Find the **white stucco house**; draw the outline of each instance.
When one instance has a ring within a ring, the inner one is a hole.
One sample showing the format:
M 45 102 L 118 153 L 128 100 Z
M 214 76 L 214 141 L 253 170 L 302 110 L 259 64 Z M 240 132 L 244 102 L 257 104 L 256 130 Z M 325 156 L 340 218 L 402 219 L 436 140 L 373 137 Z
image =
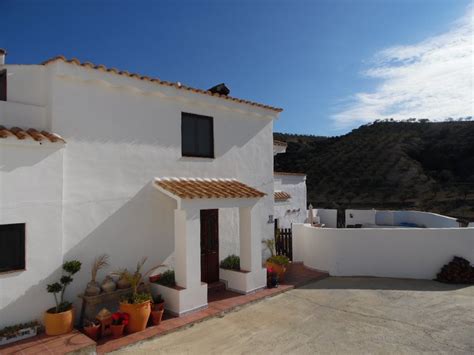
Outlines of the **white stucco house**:
M 37 318 L 54 303 L 51 295 L 46 293 L 45 285 L 57 279 L 63 260 L 79 259 L 84 266 L 68 290 L 67 298 L 75 301 L 90 279 L 91 262 L 98 254 L 108 253 L 111 265 L 105 272 L 123 268 L 133 269 L 142 256 L 148 257 L 147 267 L 164 263 L 174 269 L 179 290 L 171 310 L 180 314 L 207 306 L 207 285 L 223 279 L 230 288 L 246 294 L 266 285 L 266 272 L 262 265 L 262 240 L 273 237 L 274 193 L 273 152 L 273 124 L 281 109 L 228 96 L 222 89 L 202 90 L 85 62 L 56 57 L 37 65 L 4 64 L 5 52 L 0 50 L 0 240 L 2 257 L 0 263 L 0 327 Z M 219 270 L 219 261 L 231 254 L 240 255 L 242 273 Z M 287 189 L 284 176 L 275 175 L 282 190 Z M 292 199 L 297 196 L 288 189 Z
M 274 172 L 274 222 L 276 228 L 291 228 L 293 223 L 304 223 L 307 218 L 307 199 L 306 174 L 287 172 Z M 286 153 L 287 143 L 278 140 L 274 140 L 274 155 Z

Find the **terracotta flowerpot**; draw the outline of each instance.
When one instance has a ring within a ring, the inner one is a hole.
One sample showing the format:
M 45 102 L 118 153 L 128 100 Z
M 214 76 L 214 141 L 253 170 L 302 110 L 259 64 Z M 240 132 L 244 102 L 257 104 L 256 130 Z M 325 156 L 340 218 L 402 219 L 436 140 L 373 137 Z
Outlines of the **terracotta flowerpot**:
M 134 333 L 145 329 L 151 312 L 151 305 L 150 300 L 139 304 L 120 303 L 120 311 L 129 314 L 130 320 L 129 318 L 129 323 L 126 327 L 127 333 Z
M 278 274 L 279 282 L 280 283 L 282 283 L 284 280 L 285 275 L 286 271 L 286 267 L 282 265 L 276 264 L 272 262 L 267 261 L 266 263 L 266 267 L 271 269 Z
M 59 313 L 49 313 L 52 311 L 54 312 L 55 308 L 53 307 L 44 313 L 44 319 L 45 331 L 47 335 L 59 335 L 68 333 L 72 332 L 73 328 L 74 316 L 74 309 L 72 308 L 66 311 Z
M 90 338 L 96 341 L 98 340 L 100 334 L 100 330 L 101 326 L 100 323 L 96 325 L 93 325 L 84 327 L 84 333 Z
M 116 338 L 123 336 L 125 326 L 124 324 L 118 325 L 113 325 L 113 323 L 110 327 L 111 331 L 113 337 Z
M 159 325 L 161 322 L 164 311 L 164 309 L 160 310 L 153 310 L 151 313 L 151 314 L 153 325 Z
M 152 306 L 152 311 L 160 311 L 164 310 L 164 301 L 160 303 L 153 303 Z

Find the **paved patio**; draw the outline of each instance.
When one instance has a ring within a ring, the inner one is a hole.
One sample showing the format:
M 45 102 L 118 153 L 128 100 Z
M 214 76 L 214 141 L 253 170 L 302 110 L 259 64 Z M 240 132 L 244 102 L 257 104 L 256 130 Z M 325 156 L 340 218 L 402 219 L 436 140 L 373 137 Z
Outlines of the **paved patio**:
M 423 352 L 467 354 L 474 354 L 474 287 L 447 285 L 432 281 L 375 278 L 340 278 L 330 277 L 248 306 L 219 318 L 210 319 L 183 330 L 131 347 L 122 349 L 119 354 L 155 353 L 162 354 L 239 354 L 296 353 L 300 354 L 329 353 L 419 353 Z
M 91 353 L 95 351 L 99 354 L 108 353 L 143 341 L 162 336 L 213 317 L 221 316 L 244 305 L 256 302 L 306 284 L 313 281 L 325 278 L 327 274 L 306 268 L 301 263 L 294 263 L 288 269 L 285 283 L 277 288 L 261 290 L 251 294 L 243 295 L 225 290 L 213 292 L 209 296 L 209 303 L 208 308 L 180 317 L 174 317 L 167 315 L 159 326 L 152 326 L 140 332 L 117 339 L 107 338 L 100 339 L 98 343 L 93 341 L 78 331 L 66 335 L 49 337 L 45 335 L 35 337 L 0 348 L 0 355 L 13 354 L 40 354 Z

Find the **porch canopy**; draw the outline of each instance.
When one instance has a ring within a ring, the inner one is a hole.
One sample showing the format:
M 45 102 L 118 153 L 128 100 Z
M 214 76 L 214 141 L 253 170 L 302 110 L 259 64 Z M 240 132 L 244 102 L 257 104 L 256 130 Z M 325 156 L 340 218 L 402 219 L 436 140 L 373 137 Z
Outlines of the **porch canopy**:
M 155 178 L 154 185 L 156 189 L 177 201 L 177 208 L 174 214 L 175 262 L 175 276 L 177 285 L 185 289 L 180 292 L 180 301 L 169 310 L 180 315 L 207 305 L 207 284 L 201 282 L 200 217 L 200 209 L 239 208 L 239 234 L 235 236 L 240 238 L 240 267 L 246 272 L 238 272 L 230 276 L 221 269 L 220 278 L 226 281 L 229 288 L 242 293 L 248 293 L 264 287 L 266 283 L 266 270 L 262 268 L 261 243 L 261 236 L 252 233 L 252 207 L 266 194 L 235 179 L 211 178 L 191 178 L 166 177 L 162 178 Z

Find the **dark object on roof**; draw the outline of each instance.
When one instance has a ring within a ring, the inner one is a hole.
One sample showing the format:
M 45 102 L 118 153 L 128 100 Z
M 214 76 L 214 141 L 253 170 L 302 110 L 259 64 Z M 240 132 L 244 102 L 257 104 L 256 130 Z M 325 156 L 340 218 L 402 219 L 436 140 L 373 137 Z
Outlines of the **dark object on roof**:
M 223 82 L 220 84 L 216 85 L 209 89 L 208 91 L 212 92 L 213 93 L 217 93 L 221 95 L 225 95 L 226 96 L 230 94 L 230 91 Z

